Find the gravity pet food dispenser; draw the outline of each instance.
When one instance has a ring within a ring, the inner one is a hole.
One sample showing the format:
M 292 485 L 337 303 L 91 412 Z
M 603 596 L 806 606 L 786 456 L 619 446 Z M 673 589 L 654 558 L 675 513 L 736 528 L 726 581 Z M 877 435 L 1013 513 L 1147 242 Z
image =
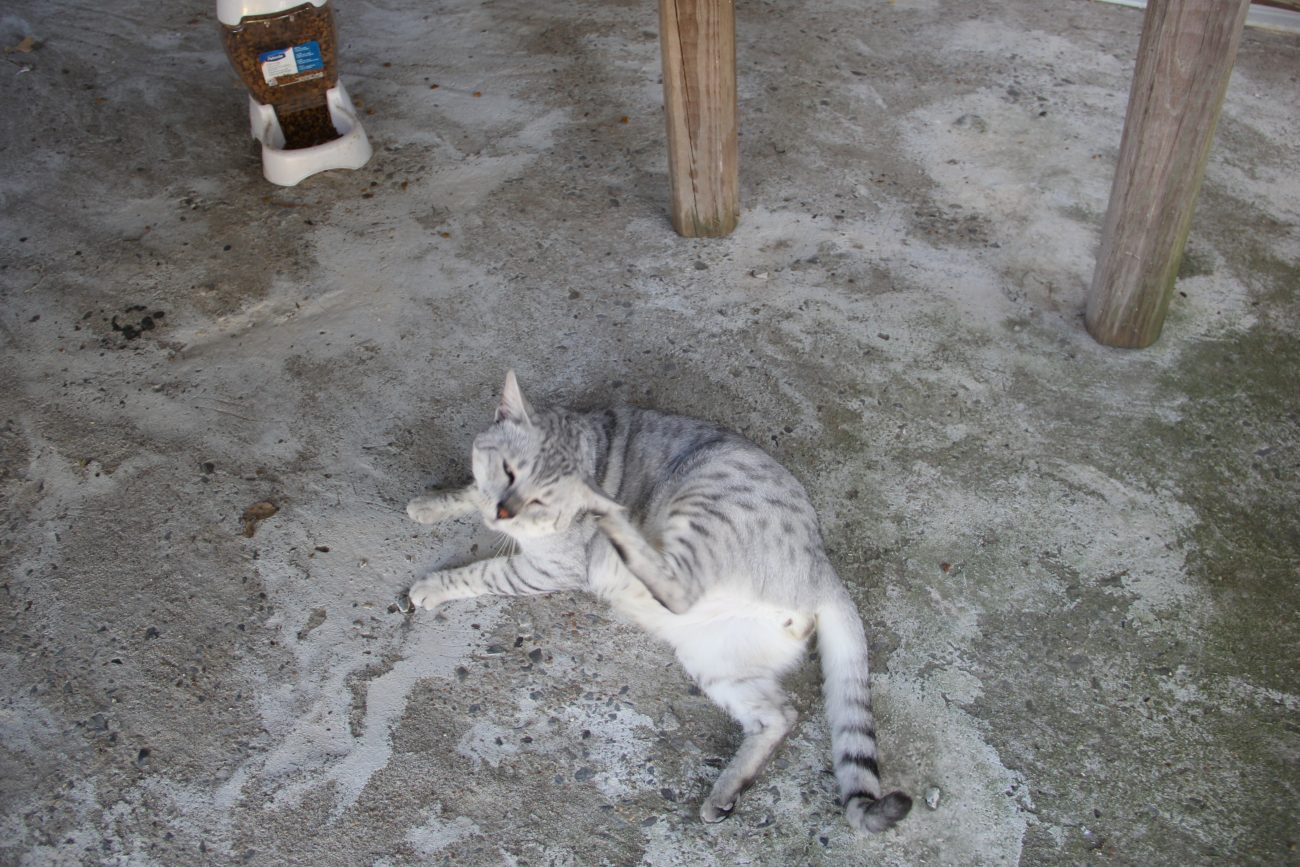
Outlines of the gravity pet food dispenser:
M 336 168 L 357 169 L 371 158 L 371 147 L 337 71 L 335 22 L 329 0 L 217 0 L 217 14 L 222 27 L 225 50 L 249 93 L 249 111 L 252 136 L 261 142 L 264 177 L 273 183 L 291 187 L 314 173 Z

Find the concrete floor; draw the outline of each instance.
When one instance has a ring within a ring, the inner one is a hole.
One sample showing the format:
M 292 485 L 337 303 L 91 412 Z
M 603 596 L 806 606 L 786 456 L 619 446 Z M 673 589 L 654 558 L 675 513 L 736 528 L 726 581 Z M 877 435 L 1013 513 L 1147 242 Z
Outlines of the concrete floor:
M 727 240 L 684 241 L 669 230 L 655 10 L 647 1 L 337 0 L 343 72 L 377 150 L 369 166 L 277 189 L 262 181 L 243 103 L 206 2 L 86 4 L 9 0 L 1 14 L 0 477 L 5 521 L 0 649 L 0 863 L 49 864 L 1297 864 L 1300 736 L 1300 483 L 1300 36 L 1250 30 L 1241 48 L 1172 311 L 1159 345 L 1142 353 L 1101 349 L 1080 321 L 1117 150 L 1141 13 L 1082 0 L 742 2 L 739 7 L 743 222 Z M 811 489 L 835 560 L 871 631 L 884 778 L 919 797 L 915 813 L 887 836 L 854 838 L 837 810 L 813 666 L 793 678 L 803 720 L 776 763 L 725 824 L 702 826 L 697 804 L 738 735 L 657 646 L 582 597 L 461 604 L 442 616 L 405 616 L 392 605 L 420 567 L 494 545 L 467 522 L 430 531 L 406 521 L 403 504 L 431 483 L 459 481 L 509 365 L 535 398 L 590 406 L 618 400 L 703 416 L 742 430 L 784 461 Z M 243 511 L 264 500 L 279 510 L 244 532 Z

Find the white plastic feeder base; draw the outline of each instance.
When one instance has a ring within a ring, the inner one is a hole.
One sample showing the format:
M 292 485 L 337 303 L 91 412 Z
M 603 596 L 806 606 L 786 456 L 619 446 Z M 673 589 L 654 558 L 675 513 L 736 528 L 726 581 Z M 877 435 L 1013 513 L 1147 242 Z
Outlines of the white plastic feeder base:
M 332 169 L 356 169 L 365 165 L 372 153 L 372 148 L 344 86 L 341 81 L 327 92 L 327 102 L 333 124 L 340 137 L 314 147 L 286 149 L 284 135 L 273 107 L 261 104 L 250 96 L 250 121 L 252 134 L 262 145 L 263 174 L 267 180 L 280 186 L 293 186 L 313 174 Z

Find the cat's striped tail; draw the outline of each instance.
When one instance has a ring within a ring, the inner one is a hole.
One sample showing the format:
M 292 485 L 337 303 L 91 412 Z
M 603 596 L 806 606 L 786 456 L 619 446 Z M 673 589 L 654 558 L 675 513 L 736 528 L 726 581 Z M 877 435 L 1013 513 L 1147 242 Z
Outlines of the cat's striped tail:
M 869 683 L 868 649 L 863 624 L 851 599 L 841 586 L 837 586 L 835 599 L 817 610 L 818 646 L 823 674 L 823 689 L 832 742 L 832 757 L 841 800 L 849 823 L 856 831 L 884 832 L 907 815 L 912 805 L 911 797 L 898 790 L 882 796 L 877 757 L 877 744 Z

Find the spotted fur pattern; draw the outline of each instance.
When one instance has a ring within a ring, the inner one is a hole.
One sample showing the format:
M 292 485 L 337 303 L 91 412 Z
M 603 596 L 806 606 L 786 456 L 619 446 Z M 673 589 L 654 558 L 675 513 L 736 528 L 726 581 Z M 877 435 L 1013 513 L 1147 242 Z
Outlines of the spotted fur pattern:
M 868 677 L 867 644 L 860 616 L 826 557 L 816 515 L 801 484 L 775 460 L 739 435 L 698 420 L 627 407 L 586 413 L 530 407 L 510 373 L 493 425 L 473 442 L 473 485 L 410 502 L 408 516 L 425 524 L 478 512 L 487 526 L 516 540 L 519 553 L 428 574 L 408 592 L 414 606 L 431 610 L 449 601 L 486 594 L 529 595 L 584 589 L 673 647 L 680 662 L 705 693 L 741 725 L 745 736 L 735 756 L 719 776 L 699 812 L 707 823 L 725 819 L 794 726 L 797 715 L 780 680 L 803 659 L 809 635 L 817 631 L 835 774 L 848 821 L 861 832 L 885 831 L 908 813 L 912 800 L 900 791 L 882 796 Z

